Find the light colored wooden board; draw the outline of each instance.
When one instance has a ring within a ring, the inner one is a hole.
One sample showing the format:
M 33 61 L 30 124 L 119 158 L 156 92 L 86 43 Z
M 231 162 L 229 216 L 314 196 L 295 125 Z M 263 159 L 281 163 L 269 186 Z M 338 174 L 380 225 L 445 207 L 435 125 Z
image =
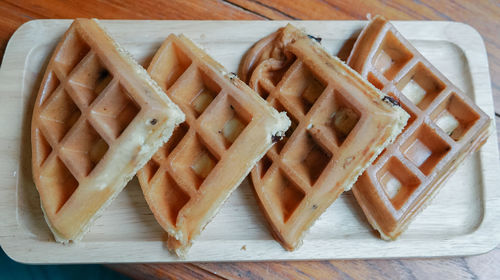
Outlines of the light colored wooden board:
M 0 125 L 4 130 L 0 138 L 0 245 L 15 260 L 32 263 L 220 261 L 411 257 L 479 254 L 492 249 L 500 241 L 500 201 L 498 149 L 495 136 L 491 137 L 479 152 L 472 155 L 457 170 L 434 200 L 414 221 L 403 235 L 395 242 L 382 241 L 374 234 L 350 192 L 345 193 L 320 218 L 306 235 L 303 246 L 294 252 L 287 252 L 271 237 L 247 179 L 233 194 L 216 217 L 207 227 L 193 246 L 186 259 L 180 260 L 168 252 L 163 243 L 164 235 L 145 202 L 137 181 L 133 180 L 98 220 L 80 243 L 65 246 L 54 242 L 40 209 L 38 194 L 31 178 L 30 123 L 33 104 L 44 68 L 55 45 L 71 21 L 65 20 L 40 20 L 26 23 L 13 35 L 8 45 L 0 72 Z M 287 22 L 213 21 L 102 21 L 113 37 L 143 63 L 147 62 L 169 33 L 184 33 L 230 70 L 235 72 L 242 55 L 254 42 Z M 469 94 L 482 109 L 493 117 L 493 105 L 486 53 L 482 39 L 476 31 L 464 24 L 448 22 L 394 22 L 397 28 L 440 70 L 455 84 Z M 322 45 L 331 53 L 336 54 L 346 40 L 356 35 L 365 23 L 360 21 L 299 21 L 294 24 L 305 29 L 309 33 L 323 38 Z

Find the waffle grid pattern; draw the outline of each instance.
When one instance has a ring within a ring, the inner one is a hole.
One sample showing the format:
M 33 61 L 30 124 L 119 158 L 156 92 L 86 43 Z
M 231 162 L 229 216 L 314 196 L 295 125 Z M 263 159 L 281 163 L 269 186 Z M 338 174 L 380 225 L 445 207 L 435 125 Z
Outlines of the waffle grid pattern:
M 266 79 L 259 80 L 262 94 L 267 95 L 267 101 L 280 111 L 285 110 L 292 120 L 292 125 L 283 140 L 277 143 L 266 155 L 263 161 L 257 165 L 253 175 L 254 184 L 258 185 L 268 193 L 272 193 L 281 204 L 277 207 L 283 211 L 282 223 L 286 224 L 291 216 L 301 203 L 305 203 L 306 194 L 311 192 L 319 178 L 325 169 L 331 169 L 341 146 L 363 114 L 347 101 L 349 97 L 320 81 L 304 63 L 301 59 L 296 59 L 285 73 L 278 85 L 274 85 L 270 80 Z M 348 128 L 343 130 L 335 127 L 335 115 L 346 110 L 351 113 Z M 309 123 L 318 123 L 323 124 L 309 127 Z M 272 185 L 273 189 L 267 188 L 268 183 Z
M 265 104 L 255 103 L 245 96 L 251 93 L 250 88 L 247 93 L 235 86 L 217 70 L 207 63 L 207 56 L 187 43 L 186 39 L 171 35 L 166 40 L 148 69 L 151 75 L 186 115 L 186 122 L 175 130 L 172 137 L 153 157 L 139 175 L 140 182 L 149 204 L 160 223 L 169 234 L 169 248 L 175 250 L 177 254 L 184 254 L 193 238 L 205 224 L 206 219 L 202 218 L 206 213 L 195 214 L 201 208 L 211 209 L 215 205 L 221 205 L 221 198 L 226 196 L 237 186 L 237 182 L 227 176 L 230 173 L 239 174 L 232 176 L 240 180 L 244 178 L 244 169 L 249 169 L 245 162 L 259 159 L 257 150 L 241 151 L 242 145 L 256 145 L 251 141 L 263 141 L 258 146 L 268 146 L 261 137 L 270 137 L 261 126 L 263 121 L 270 124 L 277 121 L 265 111 Z M 238 140 L 241 144 L 233 150 L 233 146 Z M 228 164 L 233 160 L 239 160 L 233 164 Z M 208 189 L 216 186 L 219 190 Z
M 58 196 L 56 204 L 46 204 L 54 209 L 44 209 L 55 214 L 61 209 L 82 180 L 88 177 L 104 156 L 112 143 L 116 140 L 132 121 L 141 109 L 138 98 L 133 98 L 120 83 L 119 77 L 113 77 L 97 55 L 81 37 L 76 30 L 72 28 L 55 59 L 53 68 L 49 69 L 44 91 L 45 95 L 40 98 L 40 127 L 35 130 L 36 136 L 37 158 L 40 169 L 40 181 L 45 181 L 44 186 L 57 189 L 51 193 Z
M 424 201 L 423 197 L 433 193 L 447 172 L 451 172 L 461 154 L 471 152 L 472 139 L 483 137 L 488 118 L 480 109 L 438 71 L 387 22 L 374 40 L 373 45 L 360 73 L 384 93 L 394 98 L 411 115 L 408 123 L 395 142 L 386 149 L 366 171 L 353 190 L 357 197 L 367 192 L 375 192 L 396 223 L 406 223 L 409 214 L 413 211 Z M 370 24 L 376 26 L 380 20 L 376 19 Z M 369 212 L 374 213 L 378 210 L 370 208 Z M 350 59 L 354 61 L 353 55 L 360 55 L 353 52 Z M 361 45 L 368 42 L 357 42 Z M 386 229 L 384 234 L 388 234 Z
M 389 106 L 380 93 L 346 67 L 342 62 L 330 56 L 312 39 L 290 25 L 256 43 L 246 55 L 240 66 L 240 74 L 248 79 L 250 86 L 260 93 L 272 105 L 279 111 L 285 110 L 293 122 L 284 139 L 277 143 L 256 166 L 252 172 L 252 180 L 260 205 L 272 228 L 274 237 L 288 250 L 293 250 L 300 246 L 304 234 L 314 222 L 338 197 L 342 192 L 350 188 L 358 176 L 375 157 L 395 136 L 407 116 L 398 106 Z M 255 61 L 259 61 L 257 65 L 253 65 Z M 269 53 L 275 54 L 269 57 Z

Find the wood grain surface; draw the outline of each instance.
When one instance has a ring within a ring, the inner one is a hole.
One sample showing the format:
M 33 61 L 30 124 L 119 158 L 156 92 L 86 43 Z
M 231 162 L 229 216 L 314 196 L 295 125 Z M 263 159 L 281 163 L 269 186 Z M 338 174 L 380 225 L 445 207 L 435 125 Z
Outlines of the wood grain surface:
M 57 18 L 94 17 L 108 19 L 248 19 L 256 20 L 283 19 L 327 19 L 332 20 L 365 19 L 367 14 L 380 14 L 392 20 L 450 20 L 464 22 L 476 28 L 484 38 L 488 53 L 495 106 L 497 127 L 500 123 L 500 81 L 494 79 L 500 75 L 500 38 L 498 30 L 498 21 L 500 17 L 500 1 L 431 1 L 335 1 L 327 0 L 295 1 L 280 0 L 271 2 L 265 1 L 224 0 L 166 1 L 157 0 L 153 1 L 116 0 L 104 1 L 97 0 L 75 1 L 53 0 L 43 1 L 5 0 L 0 2 L 0 58 L 11 35 L 21 24 L 32 19 Z M 114 264 L 109 266 L 138 279 L 184 279 L 188 278 L 203 279 L 331 279 L 339 278 L 354 279 L 387 279 L 391 278 L 420 279 L 500 279 L 500 247 L 481 256 L 428 259 L 360 260 L 332 261 L 238 263 L 153 264 Z M 497 129 L 497 137 L 500 138 L 500 133 Z

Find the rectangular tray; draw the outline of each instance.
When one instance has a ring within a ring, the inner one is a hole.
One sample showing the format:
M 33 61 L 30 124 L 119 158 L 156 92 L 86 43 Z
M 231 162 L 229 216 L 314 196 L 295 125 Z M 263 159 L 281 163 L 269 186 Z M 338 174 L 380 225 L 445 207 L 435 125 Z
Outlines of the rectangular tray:
M 22 25 L 9 41 L 0 70 L 0 128 L 5 129 L 0 139 L 0 243 L 7 254 L 17 261 L 29 263 L 167 262 L 317 259 L 378 258 L 397 257 L 421 257 L 476 254 L 488 251 L 498 245 L 500 228 L 500 172 L 496 137 L 492 135 L 480 151 L 466 159 L 432 202 L 413 222 L 408 229 L 397 241 L 389 242 L 379 239 L 365 219 L 351 192 L 344 193 L 318 220 L 305 237 L 303 246 L 294 252 L 287 252 L 272 238 L 247 180 L 233 193 L 214 220 L 210 223 L 195 242 L 186 259 L 180 259 L 169 253 L 164 244 L 165 236 L 146 204 L 137 180 L 132 180 L 125 189 L 97 221 L 81 242 L 64 246 L 54 241 L 41 213 L 39 197 L 32 179 L 31 168 L 30 126 L 33 106 L 46 63 L 59 39 L 71 22 L 70 20 L 35 20 Z M 124 46 L 141 63 L 146 64 L 169 33 L 183 33 L 204 48 L 212 56 L 231 71 L 237 72 L 239 61 L 246 50 L 259 39 L 288 23 L 284 21 L 101 21 L 114 38 Z M 429 60 L 494 119 L 493 106 L 486 51 L 480 35 L 468 25 L 452 22 L 420 22 L 411 21 L 393 23 L 415 46 Z M 322 45 L 332 54 L 337 54 L 346 43 L 352 42 L 366 22 L 360 21 L 297 21 L 292 23 L 313 35 L 323 37 Z

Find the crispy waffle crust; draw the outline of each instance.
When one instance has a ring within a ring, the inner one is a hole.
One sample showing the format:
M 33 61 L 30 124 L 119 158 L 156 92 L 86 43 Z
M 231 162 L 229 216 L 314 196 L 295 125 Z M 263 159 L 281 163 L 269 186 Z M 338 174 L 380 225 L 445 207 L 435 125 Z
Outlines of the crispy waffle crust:
M 364 29 L 358 38 L 348 61 L 349 65 L 385 94 L 392 97 L 396 101 L 410 114 L 410 118 L 402 133 L 393 144 L 389 146 L 363 174 L 353 189 L 353 193 L 372 226 L 380 232 L 382 239 L 395 239 L 405 230 L 412 218 L 418 214 L 437 192 L 440 187 L 455 170 L 467 155 L 477 150 L 488 138 L 491 119 L 461 91 L 447 79 L 434 67 L 384 18 L 376 16 Z
M 384 148 L 401 132 L 409 116 L 401 108 L 337 58 L 329 55 L 316 41 L 290 24 L 256 43 L 247 53 L 240 64 L 240 76 L 255 90 L 277 109 L 286 111 L 292 120 L 292 127 L 286 132 L 286 137 L 270 150 L 252 171 L 251 176 L 255 192 L 261 207 L 273 231 L 274 236 L 287 250 L 294 250 L 300 245 L 304 234 L 314 222 L 337 198 L 345 190 L 349 190 L 358 177 Z
M 76 19 L 66 32 L 57 46 L 48 64 L 34 107 L 31 131 L 33 177 L 41 199 L 41 205 L 47 222 L 58 242 L 79 241 L 93 222 L 133 176 L 171 135 L 176 125 L 184 120 L 184 113 L 163 93 L 161 89 L 138 64 L 105 33 L 96 20 Z
M 167 246 L 179 256 L 184 256 L 196 237 L 216 214 L 223 203 L 249 173 L 252 167 L 269 149 L 276 140 L 281 138 L 290 125 L 290 121 L 284 113 L 279 113 L 232 73 L 228 73 L 224 68 L 184 36 L 169 35 L 152 60 L 148 70 L 151 75 L 186 115 L 186 122 L 175 130 L 173 137 L 154 155 L 152 159 L 138 174 L 139 181 L 148 204 L 159 223 L 168 234 Z

